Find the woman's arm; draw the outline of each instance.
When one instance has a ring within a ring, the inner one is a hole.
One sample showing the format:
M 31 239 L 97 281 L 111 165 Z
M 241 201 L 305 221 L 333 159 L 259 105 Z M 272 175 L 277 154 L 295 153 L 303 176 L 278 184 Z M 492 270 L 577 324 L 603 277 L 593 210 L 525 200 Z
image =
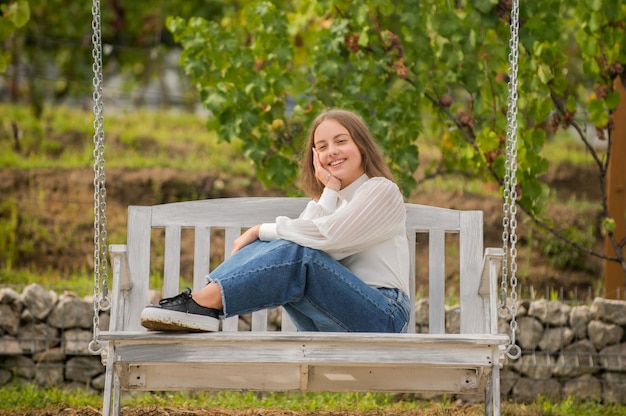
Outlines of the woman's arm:
M 247 230 L 233 242 L 233 246 L 231 254 L 235 253 L 245 246 L 253 242 L 259 238 L 260 224 L 252 227 Z
M 397 186 L 392 182 L 383 178 L 372 178 L 358 189 L 352 200 L 348 204 L 325 216 L 319 218 L 307 219 L 302 217 L 297 219 L 290 219 L 286 217 L 278 217 L 275 226 L 276 237 L 292 241 L 305 246 L 322 250 L 332 255 L 336 258 L 342 258 L 368 248 L 377 243 L 395 235 L 405 228 L 406 212 L 403 198 Z

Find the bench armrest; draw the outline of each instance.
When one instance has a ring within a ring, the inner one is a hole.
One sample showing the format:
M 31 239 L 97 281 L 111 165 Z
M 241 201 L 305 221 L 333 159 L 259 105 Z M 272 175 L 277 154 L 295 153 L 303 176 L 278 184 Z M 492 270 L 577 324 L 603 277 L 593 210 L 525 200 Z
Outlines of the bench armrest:
M 113 283 L 121 290 L 130 290 L 132 287 L 132 281 L 130 276 L 130 272 L 128 260 L 127 246 L 122 244 L 109 245 L 109 254 L 113 276 Z
M 502 248 L 497 248 L 491 247 L 485 249 L 482 266 L 481 278 L 479 288 L 479 294 L 484 298 L 488 305 L 488 313 L 490 320 L 489 325 L 490 333 L 495 334 L 498 332 L 497 324 L 498 318 L 497 312 L 498 306 L 498 277 L 500 273 L 504 252 Z

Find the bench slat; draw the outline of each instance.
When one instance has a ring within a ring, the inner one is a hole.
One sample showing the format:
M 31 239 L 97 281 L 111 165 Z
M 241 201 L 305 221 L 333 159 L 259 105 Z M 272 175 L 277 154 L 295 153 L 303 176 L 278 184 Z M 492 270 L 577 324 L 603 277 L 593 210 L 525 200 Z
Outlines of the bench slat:
M 168 226 L 165 230 L 165 250 L 166 250 L 164 258 L 164 280 L 162 293 L 163 297 L 172 297 L 178 294 L 180 290 L 179 286 L 180 268 L 181 240 L 181 226 Z
M 290 217 L 297 217 L 303 210 L 310 199 L 306 198 L 260 197 L 244 197 L 240 198 L 226 198 L 179 202 L 152 206 L 147 208 L 152 209 L 152 227 L 164 227 L 170 225 L 178 225 L 191 228 L 199 226 L 224 228 L 229 226 L 250 227 L 262 222 L 274 222 L 277 212 Z
M 231 255 L 231 251 L 227 248 L 232 247 L 233 243 L 236 239 L 241 233 L 241 227 L 228 226 L 225 230 L 224 260 L 228 259 Z M 227 332 L 234 331 L 238 331 L 238 326 L 239 316 L 233 316 L 228 318 L 227 318 L 222 321 L 222 330 Z
M 429 234 L 429 305 L 432 305 L 429 309 L 429 333 L 434 334 L 441 334 L 445 333 L 445 312 L 443 306 L 445 303 L 445 234 L 443 230 L 432 230 Z
M 193 275 L 193 290 L 197 291 L 206 285 L 206 277 L 209 271 L 210 263 L 211 235 L 211 231 L 209 227 L 203 226 L 197 226 L 194 231 L 194 252 Z
M 413 364 L 438 366 L 465 367 L 492 366 L 493 362 L 492 345 L 424 344 L 417 347 L 413 346 L 393 347 L 372 345 L 368 346 L 362 345 L 357 348 L 353 345 L 335 345 L 323 343 L 300 344 L 288 343 L 255 342 L 238 344 L 230 343 L 225 344 L 209 342 L 198 344 L 143 344 L 131 345 L 119 344 L 116 348 L 116 352 L 119 356 L 118 362 L 128 362 L 141 364 L 150 363 L 230 363 L 234 365 L 242 365 L 246 363 L 290 363 L 313 364 L 318 363 L 329 364 L 365 365 L 372 366 L 389 364 L 406 365 Z
M 456 392 L 471 393 L 480 393 L 484 388 L 483 369 L 467 369 L 446 367 L 433 370 L 418 366 L 374 367 L 365 368 L 342 366 L 308 366 L 277 364 L 264 365 L 250 364 L 236 367 L 217 364 L 206 365 L 202 364 L 186 367 L 158 364 L 160 365 L 133 365 L 123 369 L 123 388 L 128 390 L 151 391 L 176 390 L 207 390 L 290 391 L 305 390 L 309 391 L 386 392 L 412 392 L 417 390 L 434 393 Z
M 450 344 L 473 345 L 502 345 L 508 343 L 508 336 L 504 334 L 413 334 L 378 333 L 309 332 L 301 332 L 287 333 L 272 331 L 253 333 L 248 331 L 232 333 L 221 332 L 209 333 L 199 333 L 144 331 L 104 331 L 99 333 L 102 340 L 107 341 L 146 343 L 177 343 L 208 342 L 213 341 L 238 343 L 259 341 L 264 342 L 291 343 L 319 342 L 353 344 L 383 344 L 398 345 L 419 343 L 420 344 Z
M 480 277 L 482 264 L 483 246 L 483 211 L 460 211 L 461 232 L 459 241 L 460 281 L 461 321 L 461 333 L 488 333 L 490 329 L 483 314 L 484 310 L 484 299 L 479 296 Z
M 112 329 L 143 330 L 140 324 L 139 316 L 143 307 L 149 303 L 150 250 L 151 242 L 151 207 L 129 207 L 128 212 L 128 221 L 129 227 L 127 241 L 127 249 L 128 261 L 132 286 L 130 290 L 124 291 L 125 303 L 125 309 L 118 312 L 121 318 L 118 322 L 123 322 L 123 327 L 115 327 Z M 114 304 L 116 296 L 113 296 Z

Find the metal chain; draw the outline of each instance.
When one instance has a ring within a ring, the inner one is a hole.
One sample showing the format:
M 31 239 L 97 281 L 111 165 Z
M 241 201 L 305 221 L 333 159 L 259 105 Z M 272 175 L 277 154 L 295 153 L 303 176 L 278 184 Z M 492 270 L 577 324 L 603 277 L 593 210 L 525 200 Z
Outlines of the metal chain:
M 516 202 L 517 198 L 517 106 L 519 30 L 519 0 L 513 0 L 511 12 L 509 50 L 509 73 L 507 113 L 506 153 L 505 175 L 504 179 L 503 228 L 502 242 L 505 255 L 502 264 L 502 277 L 500 299 L 500 316 L 510 319 L 510 343 L 506 350 L 507 357 L 515 360 L 521 356 L 521 348 L 515 343 L 517 326 L 516 315 L 517 293 L 517 265 L 516 261 L 517 253 L 517 236 L 516 232 L 517 222 L 516 218 L 517 210 Z M 507 304 L 507 284 L 510 284 L 510 305 Z M 510 260 L 510 265 L 507 259 L 507 255 Z
M 89 351 L 93 354 L 100 354 L 103 348 L 99 341 L 99 312 L 110 309 L 110 302 L 108 295 L 107 248 L 106 213 L 106 188 L 104 146 L 104 131 L 102 75 L 102 53 L 100 7 L 100 0 L 93 0 L 92 15 L 93 70 L 94 76 L 93 80 L 94 120 L 94 200 L 94 282 L 93 305 L 94 309 L 93 324 L 93 338 L 88 347 Z

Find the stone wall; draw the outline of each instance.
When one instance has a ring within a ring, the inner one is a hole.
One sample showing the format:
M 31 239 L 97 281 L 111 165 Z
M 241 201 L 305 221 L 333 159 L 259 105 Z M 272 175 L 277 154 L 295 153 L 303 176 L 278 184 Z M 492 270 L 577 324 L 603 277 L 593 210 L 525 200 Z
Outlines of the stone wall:
M 541 395 L 552 400 L 559 400 L 573 395 L 581 399 L 626 404 L 626 302 L 596 298 L 589 304 L 577 304 L 573 306 L 561 301 L 535 300 L 518 301 L 516 321 L 516 344 L 522 349 L 522 356 L 516 360 L 506 359 L 501 375 L 502 400 L 512 400 L 516 402 L 531 402 Z M 428 332 L 428 299 L 419 299 L 416 304 L 416 323 L 418 332 Z M 446 332 L 459 333 L 459 306 L 446 307 Z M 499 320 L 500 333 L 510 333 L 510 320 Z
M 39 285 L 33 284 L 24 288 L 21 294 L 10 288 L 0 289 L 0 386 L 13 382 L 26 381 L 35 383 L 41 386 L 73 384 L 100 390 L 104 388 L 104 369 L 99 356 L 94 356 L 89 353 L 88 346 L 92 338 L 93 312 L 93 305 L 90 299 L 83 299 L 71 293 L 66 293 L 59 295 L 52 291 L 48 291 Z M 105 314 L 101 322 L 107 326 L 108 319 Z
M 592 303 L 571 305 L 565 302 L 544 300 L 522 301 L 518 303 L 516 340 L 522 351 L 521 358 L 514 361 L 506 359 L 501 384 L 503 399 L 523 402 L 535 400 L 539 394 L 556 401 L 574 395 L 583 400 L 596 400 L 626 404 L 626 302 L 596 298 Z M 91 299 L 78 297 L 70 293 L 57 294 L 36 284 L 25 287 L 21 294 L 10 288 L 0 289 L 0 385 L 27 380 L 42 386 L 72 384 L 102 390 L 104 382 L 104 370 L 99 357 L 88 353 L 88 344 L 92 340 L 93 306 Z M 428 332 L 428 299 L 418 299 L 416 306 L 416 331 Z M 446 332 L 459 333 L 459 307 L 446 307 Z M 108 328 L 108 316 L 104 314 L 99 317 L 102 329 Z M 501 332 L 509 332 L 510 324 L 502 319 L 500 323 Z M 246 329 L 247 323 L 242 319 L 241 328 Z M 278 319 L 275 314 L 271 314 L 274 320 Z
M 516 361 L 507 360 L 503 374 L 501 385 L 503 394 L 517 401 L 531 401 L 540 394 L 555 401 L 568 396 L 575 396 L 580 399 L 626 404 L 626 302 L 597 298 L 589 305 L 571 306 L 559 301 L 538 300 L 531 302 L 522 302 L 519 306 L 520 315 L 517 320 L 516 342 L 522 349 L 522 357 Z M 509 325 L 503 321 L 501 331 L 508 329 Z

